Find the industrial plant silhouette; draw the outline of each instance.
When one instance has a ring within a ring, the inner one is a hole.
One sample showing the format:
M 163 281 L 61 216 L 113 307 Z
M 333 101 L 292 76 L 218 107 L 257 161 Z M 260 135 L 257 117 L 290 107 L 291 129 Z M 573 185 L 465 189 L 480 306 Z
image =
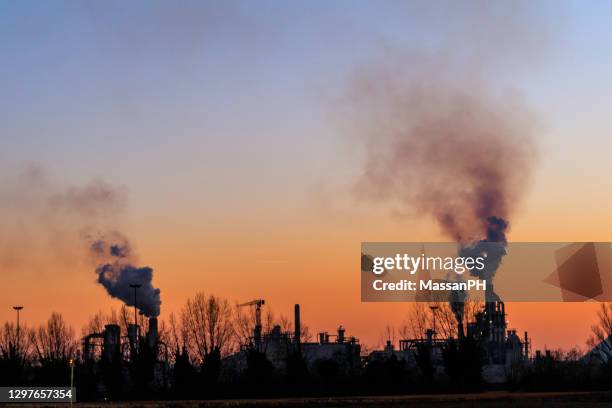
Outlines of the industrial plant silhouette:
M 402 337 L 396 342 L 390 335 L 382 349 L 368 350 L 341 325 L 335 333 L 322 331 L 313 337 L 302 322 L 299 303 L 294 305 L 293 320 L 282 317 L 276 323 L 270 313 L 264 315 L 265 300 L 259 299 L 233 306 L 225 299 L 200 293 L 188 300 L 179 317 L 171 315 L 168 322 L 135 314 L 132 321 L 131 310 L 124 306 L 118 314 L 93 316 L 79 342 L 59 314 L 53 314 L 48 323 L 36 330 L 6 322 L 0 337 L 0 384 L 5 385 L 67 385 L 72 367 L 79 400 L 203 399 L 210 398 L 364 395 L 478 391 L 488 389 L 539 390 L 596 389 L 610 387 L 610 361 L 599 359 L 592 352 L 584 356 L 533 351 L 527 331 L 521 336 L 507 327 L 506 308 L 502 301 L 473 304 L 463 322 L 452 322 L 455 316 L 448 303 L 421 303 L 418 314 L 411 316 L 423 323 L 412 328 L 413 337 Z

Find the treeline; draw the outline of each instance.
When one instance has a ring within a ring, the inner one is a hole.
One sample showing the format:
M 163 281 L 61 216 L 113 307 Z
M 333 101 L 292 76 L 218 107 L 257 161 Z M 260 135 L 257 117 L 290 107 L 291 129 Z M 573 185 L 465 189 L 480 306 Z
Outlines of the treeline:
M 571 390 L 612 389 L 612 303 L 601 303 L 597 315 L 597 323 L 591 327 L 591 334 L 587 342 L 590 351 L 585 354 L 575 348 L 567 352 L 559 350 L 553 351 L 546 351 L 542 354 L 537 354 L 531 364 L 515 368 L 509 382 L 510 389 L 517 389 L 527 391 L 552 391 Z
M 271 372 L 264 354 L 256 355 L 251 342 L 256 319 L 254 308 L 234 305 L 227 300 L 216 296 L 198 293 L 186 301 L 179 314 L 170 314 L 166 320 L 159 320 L 159 349 L 156 355 L 145 355 L 145 348 L 136 357 L 123 348 L 112 364 L 101 359 L 100 338 L 93 352 L 93 363 L 81 356 L 81 338 L 94 333 L 103 334 L 106 325 L 112 324 L 120 326 L 122 338 L 127 335 L 129 326 L 135 322 L 133 310 L 124 306 L 109 313 L 100 312 L 91 317 L 78 337 L 73 328 L 67 324 L 61 314 L 53 313 L 45 324 L 33 328 L 22 321 L 19 327 L 12 321 L 5 322 L 0 328 L 0 385 L 7 386 L 68 386 L 72 374 L 80 399 L 106 397 L 123 399 L 161 397 L 165 395 L 197 397 L 208 395 L 221 395 L 221 366 L 223 358 L 240 351 L 248 352 L 248 367 L 244 376 L 260 381 L 261 373 Z M 283 333 L 293 332 L 293 322 L 284 315 L 276 316 L 268 309 L 262 314 L 263 333 L 271 331 L 273 326 L 278 325 Z M 148 331 L 148 318 L 137 316 L 136 323 L 141 326 L 141 336 Z M 309 328 L 302 323 L 300 336 L 303 342 L 310 339 Z
M 601 360 L 601 357 L 585 356 L 575 348 L 567 352 L 559 350 L 547 351 L 542 355 L 536 356 L 531 364 L 527 365 L 514 367 L 508 383 L 509 389 L 523 391 L 563 391 L 612 390 L 612 360 L 608 357 Z
M 28 385 L 53 386 L 64 386 L 68 385 L 70 361 L 76 356 L 77 346 L 74 330 L 68 326 L 60 314 L 53 313 L 46 323 L 35 329 L 22 324 L 19 328 L 14 322 L 5 322 L 0 329 L 0 383 L 4 386 Z
M 83 359 L 79 354 L 81 340 L 59 314 L 53 313 L 47 322 L 35 328 L 22 324 L 18 329 L 13 322 L 5 322 L 0 329 L 0 386 L 68 386 L 72 372 L 79 400 L 182 399 L 334 395 L 394 394 L 444 392 L 476 392 L 490 387 L 484 382 L 481 347 L 474 339 L 448 340 L 441 350 L 441 364 L 434 364 L 432 348 L 424 341 L 412 352 L 410 364 L 391 353 L 381 358 L 371 358 L 364 352 L 359 368 L 346 375 L 334 358 L 324 358 L 309 367 L 299 349 L 290 349 L 286 359 L 286 370 L 278 371 L 263 350 L 253 346 L 252 337 L 255 321 L 253 308 L 237 306 L 222 298 L 200 293 L 187 300 L 180 313 L 169 315 L 167 320 L 159 322 L 160 349 L 157 357 L 143 352 L 135 358 L 120 350 L 113 361 L 107 361 L 98 354 L 94 360 Z M 546 352 L 526 363 L 511 367 L 509 380 L 503 387 L 519 391 L 546 391 L 608 389 L 612 388 L 612 347 L 608 348 L 612 326 L 612 305 L 603 305 L 590 342 L 595 346 L 600 346 L 601 353 L 585 356 L 577 350 Z M 94 314 L 82 330 L 83 336 L 93 333 L 102 333 L 106 324 L 120 325 L 123 337 L 134 318 L 130 309 L 123 307 L 118 311 Z M 276 317 L 268 309 L 263 317 L 264 334 L 279 325 L 283 333 L 293 333 L 293 324 L 285 315 Z M 302 325 L 301 340 L 305 342 L 311 339 L 307 326 Z M 146 332 L 147 319 L 139 317 L 138 322 Z M 229 364 L 240 368 L 229 373 L 223 367 Z

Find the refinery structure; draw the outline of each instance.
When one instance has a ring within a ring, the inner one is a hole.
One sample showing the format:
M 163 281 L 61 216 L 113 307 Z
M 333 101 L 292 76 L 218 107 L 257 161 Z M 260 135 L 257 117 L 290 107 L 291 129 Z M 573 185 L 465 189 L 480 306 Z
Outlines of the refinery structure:
M 107 324 L 101 332 L 90 333 L 83 337 L 81 341 L 82 348 L 77 355 L 77 361 L 98 379 L 96 387 L 103 394 L 108 392 L 104 373 L 110 373 L 117 388 L 129 388 L 134 386 L 133 379 L 137 377 L 149 384 L 149 387 L 160 390 L 167 389 L 171 386 L 171 368 L 168 346 L 160 339 L 157 318 L 153 317 L 142 321 L 142 325 L 131 323 L 127 325 L 127 333 L 123 333 L 119 324 Z M 138 376 L 134 376 L 134 372 L 138 372 Z
M 139 357 L 146 356 L 156 360 L 166 357 L 168 352 L 165 344 L 159 340 L 157 318 L 148 318 L 148 327 L 144 334 L 140 325 L 131 323 L 128 326 L 127 334 L 123 335 L 119 324 L 106 324 L 102 333 L 90 333 L 82 338 L 82 350 L 81 357 L 85 362 L 89 362 L 99 360 L 110 362 L 118 358 L 126 361 L 136 361 Z M 161 350 L 163 350 L 163 356 L 158 356 Z
M 262 329 L 261 310 L 266 301 L 259 299 L 241 305 L 255 308 L 255 324 L 249 339 L 236 350 L 222 359 L 220 381 L 230 382 L 244 373 L 249 365 L 249 353 L 256 352 L 265 357 L 278 377 L 288 373 L 288 365 L 292 358 L 299 357 L 308 373 L 316 376 L 331 365 L 336 376 L 349 378 L 360 374 L 371 363 L 393 359 L 402 363 L 406 369 L 419 370 L 417 358 L 419 353 L 427 352 L 436 377 L 443 378 L 445 374 L 443 354 L 445 348 L 452 342 L 459 342 L 462 338 L 469 337 L 478 344 L 483 380 L 489 383 L 504 383 L 515 368 L 530 364 L 531 342 L 526 331 L 522 336 L 507 327 L 505 305 L 502 301 L 484 303 L 482 309 L 476 313 L 473 321 L 466 322 L 467 331 L 463 334 L 463 324 L 459 324 L 456 334 L 448 338 L 441 338 L 432 327 L 425 330 L 420 338 L 402 338 L 395 344 L 389 339 L 383 349 L 364 353 L 358 338 L 348 334 L 340 324 L 335 332 L 321 331 L 313 341 L 303 341 L 299 303 L 294 306 L 293 331 L 283 331 L 280 325 L 274 325 L 267 332 Z M 147 372 L 147 377 L 154 379 L 158 386 L 168 388 L 173 366 L 169 354 L 168 346 L 159 338 L 157 318 L 150 318 L 142 323 L 146 328 L 136 324 L 128 325 L 127 333 L 122 333 L 119 325 L 107 324 L 101 333 L 90 333 L 82 338 L 82 349 L 79 356 L 81 363 L 95 370 L 101 366 L 126 366 L 136 364 Z
M 521 339 L 515 329 L 508 329 L 504 302 L 498 301 L 484 303 L 483 308 L 475 314 L 475 320 L 467 323 L 467 335 L 463 331 L 463 324 L 459 321 L 456 337 L 446 338 L 436 337 L 436 332 L 433 327 L 426 330 L 424 338 L 408 339 L 400 339 L 397 350 L 389 339 L 383 350 L 374 351 L 367 357 L 371 360 L 383 360 L 393 357 L 411 367 L 417 367 L 416 356 L 420 350 L 428 350 L 436 374 L 444 375 L 443 351 L 451 341 L 459 341 L 467 336 L 475 341 L 480 352 L 483 380 L 489 383 L 502 383 L 507 380 L 513 369 L 530 363 L 531 341 L 526 331 Z
M 299 303 L 294 306 L 294 330 L 290 332 L 283 332 L 280 325 L 274 325 L 268 333 L 262 334 L 262 326 L 260 318 L 261 303 L 257 306 L 256 315 L 256 322 L 252 336 L 246 344 L 241 345 L 240 350 L 224 359 L 223 364 L 225 378 L 235 377 L 247 368 L 247 359 L 249 350 L 254 350 L 265 355 L 267 360 L 271 363 L 277 374 L 282 375 L 286 374 L 288 370 L 288 363 L 292 357 L 298 356 L 303 360 L 306 370 L 311 373 L 321 372 L 321 368 L 331 362 L 337 374 L 341 376 L 348 377 L 358 374 L 362 368 L 361 346 L 355 336 L 348 336 L 344 328 L 340 325 L 335 333 L 319 332 L 315 342 L 302 340 L 302 333 Z

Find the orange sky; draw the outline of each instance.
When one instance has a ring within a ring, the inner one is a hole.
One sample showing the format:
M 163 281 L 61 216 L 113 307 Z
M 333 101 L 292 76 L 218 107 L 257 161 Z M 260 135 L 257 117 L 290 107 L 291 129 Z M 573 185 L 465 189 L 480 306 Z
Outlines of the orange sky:
M 444 56 L 459 64 L 481 58 L 489 61 L 466 71 L 481 75 L 501 94 L 526 103 L 534 117 L 538 156 L 532 179 L 525 180 L 524 199 L 510 218 L 509 242 L 549 242 L 612 241 L 610 131 L 612 48 L 609 19 L 612 5 L 601 2 L 588 5 L 526 2 L 523 6 L 499 2 L 483 7 L 481 3 L 357 2 L 348 8 L 344 2 L 287 2 L 253 6 L 252 2 L 197 2 L 174 9 L 172 3 L 152 5 L 131 4 L 107 8 L 104 1 L 84 7 L 77 2 L 58 5 L 12 1 L 0 15 L 0 53 L 5 57 L 0 65 L 0 111 L 7 112 L 0 122 L 0 182 L 32 163 L 43 165 L 60 190 L 100 178 L 127 191 L 127 209 L 113 213 L 112 227 L 127 234 L 139 255 L 140 264 L 155 268 L 154 285 L 161 289 L 163 319 L 199 290 L 240 302 L 262 297 L 275 312 L 291 315 L 294 302 L 302 305 L 303 320 L 314 332 L 346 326 L 347 332 L 374 346 L 387 324 L 400 325 L 409 306 L 402 304 L 362 304 L 359 291 L 359 259 L 361 241 L 432 242 L 448 240 L 429 217 L 400 208 L 362 203 L 353 194 L 354 183 L 364 169 L 350 136 L 345 134 L 344 100 L 352 78 L 371 62 L 387 62 L 396 50 L 419 50 L 423 55 Z M 14 201 L 0 188 L 0 321 L 15 318 L 11 305 L 24 304 L 22 322 L 35 326 L 55 311 L 62 313 L 79 334 L 89 315 L 120 305 L 97 284 L 78 237 L 83 222 L 64 216 L 52 222 L 46 217 L 32 217 L 28 212 L 37 200 Z M 507 304 L 508 318 L 513 328 L 530 331 L 536 348 L 585 346 L 597 304 Z M 415 66 L 399 57 L 401 73 Z
M 285 222 L 270 223 L 272 215 L 267 210 L 256 217 L 246 213 L 235 213 L 234 229 L 204 217 L 188 223 L 186 218 L 160 219 L 155 223 L 146 222 L 143 216 L 139 225 L 131 221 L 129 230 L 141 262 L 155 269 L 154 284 L 162 290 L 162 318 L 179 309 L 187 297 L 198 291 L 220 295 L 234 301 L 245 301 L 256 298 L 264 298 L 275 313 L 291 317 L 294 303 L 302 304 L 302 320 L 315 333 L 322 330 L 333 331 L 341 324 L 352 334 L 371 346 L 378 344 L 386 325 L 399 326 L 405 318 L 409 305 L 401 303 L 361 303 L 359 288 L 360 240 L 412 240 L 433 241 L 441 238 L 436 227 L 418 216 L 411 221 L 389 217 L 386 210 L 369 209 L 379 223 L 362 222 L 359 206 L 340 217 L 329 207 L 317 221 L 312 215 L 320 214 L 324 205 L 318 202 L 314 207 L 304 206 L 303 212 L 288 214 L 277 213 Z M 121 305 L 118 301 L 109 299 L 102 287 L 95 283 L 95 273 L 80 257 L 59 267 L 53 263 L 32 265 L 11 276 L 0 290 L 4 306 L 0 311 L 0 320 L 15 318 L 10 305 L 19 303 L 25 306 L 21 319 L 28 324 L 39 324 L 54 310 L 63 313 L 80 335 L 80 328 L 91 314 Z M 596 304 L 514 303 L 506 305 L 511 328 L 529 331 L 536 348 L 557 348 L 584 347 L 591 325 L 595 322 Z M 518 219 L 510 237 L 524 237 L 524 241 L 559 237 L 570 238 L 559 231 L 552 231 L 549 237 L 528 232 L 533 224 L 527 216 Z M 602 231 L 589 237 L 603 239 Z M 586 236 L 577 234 L 578 241 Z

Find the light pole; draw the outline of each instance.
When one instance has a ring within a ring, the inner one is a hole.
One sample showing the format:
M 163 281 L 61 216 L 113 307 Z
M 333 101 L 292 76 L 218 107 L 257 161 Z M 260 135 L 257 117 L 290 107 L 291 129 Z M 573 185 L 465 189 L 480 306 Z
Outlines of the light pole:
M 17 335 L 16 340 L 18 346 L 20 339 L 20 312 L 23 308 L 23 306 L 19 305 L 17 306 L 13 306 L 13 308 L 16 312 L 17 316 L 16 325 L 16 333 Z
M 129 286 L 134 289 L 134 316 L 135 318 L 134 323 L 136 326 L 138 322 L 137 319 L 137 289 L 141 287 L 143 285 L 139 284 L 130 284 Z
M 71 395 L 70 404 L 71 408 L 73 404 L 73 398 L 72 394 L 74 386 L 74 368 L 75 362 L 74 358 L 71 357 L 69 361 L 70 369 L 70 389 Z
M 435 339 L 436 333 L 436 310 L 440 307 L 436 306 L 430 306 L 431 312 L 432 310 L 433 320 L 433 336 Z

